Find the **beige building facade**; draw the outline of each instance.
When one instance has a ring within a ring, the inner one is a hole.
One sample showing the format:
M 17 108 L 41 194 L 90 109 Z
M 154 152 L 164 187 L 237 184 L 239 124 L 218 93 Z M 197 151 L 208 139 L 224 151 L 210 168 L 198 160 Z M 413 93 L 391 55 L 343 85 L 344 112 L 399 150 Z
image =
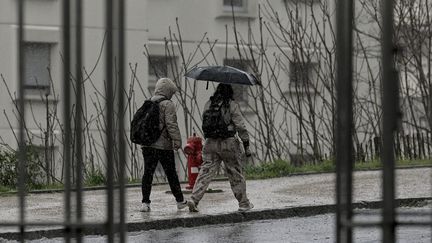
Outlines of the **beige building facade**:
M 219 65 L 231 65 L 256 74 L 264 86 L 249 87 L 235 86 L 236 99 L 241 105 L 251 136 L 254 158 L 249 163 L 295 158 L 298 154 L 319 155 L 330 154 L 333 148 L 333 122 L 336 104 L 334 94 L 334 44 L 335 38 L 334 7 L 332 1 L 246 0 L 232 0 L 126 0 L 126 82 L 127 109 L 123 115 L 128 125 L 134 112 L 146 98 L 150 97 L 157 79 L 165 76 L 173 79 L 181 91 L 173 98 L 177 105 L 177 114 L 184 145 L 193 132 L 201 135 L 201 112 L 205 103 L 213 92 L 215 84 L 187 79 L 182 75 L 193 66 Z M 25 34 L 26 92 L 24 99 L 26 103 L 26 138 L 43 156 L 50 155 L 48 161 L 53 164 L 51 171 L 61 179 L 63 142 L 62 77 L 61 0 L 26 0 Z M 84 92 L 84 142 L 86 170 L 105 169 L 105 99 L 104 55 L 105 33 L 104 24 L 105 0 L 84 0 L 83 56 Z M 5 147 L 16 148 L 18 127 L 15 105 L 17 100 L 17 18 L 16 0 L 1 0 L 0 5 L 0 52 L 5 58 L 0 59 L 1 87 L 0 143 Z M 131 178 L 140 178 L 143 168 L 140 148 L 128 143 L 128 173 Z M 379 73 L 378 58 L 368 59 L 372 72 L 364 65 L 363 55 L 357 48 L 355 71 L 368 78 L 368 72 Z M 356 120 L 361 128 L 365 122 L 363 135 L 372 130 L 366 108 L 362 108 Z M 181 150 L 176 157 L 181 178 L 185 178 L 186 159 Z M 356 92 L 367 98 L 370 93 L 366 81 L 358 80 Z M 366 33 L 373 30 L 374 24 L 359 22 L 358 27 Z M 128 126 L 121 134 L 128 139 Z M 357 41 L 354 47 L 359 48 Z

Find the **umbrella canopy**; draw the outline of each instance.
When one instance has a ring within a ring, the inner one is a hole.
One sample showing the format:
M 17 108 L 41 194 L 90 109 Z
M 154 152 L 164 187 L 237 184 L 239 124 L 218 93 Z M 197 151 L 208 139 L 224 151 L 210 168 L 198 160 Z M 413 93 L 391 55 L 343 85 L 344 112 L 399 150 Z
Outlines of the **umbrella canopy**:
M 205 66 L 203 67 L 195 67 L 188 71 L 184 76 L 187 77 L 192 78 L 196 80 L 206 81 L 210 81 L 222 83 L 231 84 L 251 85 L 260 84 L 256 77 L 254 75 L 233 67 L 229 66 Z

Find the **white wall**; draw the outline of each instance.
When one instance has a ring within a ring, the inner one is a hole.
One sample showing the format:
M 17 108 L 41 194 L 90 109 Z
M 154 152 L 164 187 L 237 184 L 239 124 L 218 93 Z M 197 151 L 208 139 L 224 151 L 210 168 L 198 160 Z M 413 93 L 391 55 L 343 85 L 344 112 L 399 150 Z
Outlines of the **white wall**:
M 214 48 L 214 55 L 208 55 L 209 65 L 222 64 L 227 49 L 227 58 L 238 58 L 233 30 L 232 13 L 223 13 L 222 0 L 128 0 L 126 22 L 126 56 L 127 68 L 126 80 L 127 86 L 132 79 L 129 64 L 137 66 L 135 82 L 139 82 L 145 91 L 145 96 L 136 83 L 134 91 L 135 108 L 140 105 L 146 96 L 150 95 L 147 90 L 148 82 L 148 63 L 145 54 L 144 44 L 152 55 L 165 55 L 165 39 L 174 38 L 174 51 L 178 56 L 179 50 L 174 37 L 179 38 L 181 33 L 183 52 L 190 63 L 185 65 L 188 69 L 195 65 L 206 65 L 202 53 L 206 53 L 214 42 L 218 42 Z M 87 108 L 87 117 L 95 118 L 89 125 L 89 130 L 95 139 L 95 145 L 102 161 L 104 157 L 103 135 L 97 122 L 98 106 L 93 104 L 102 98 L 98 92 L 103 92 L 104 68 L 104 54 L 98 62 L 104 36 L 105 6 L 103 0 L 84 0 L 84 58 L 83 63 L 88 72 L 93 71 L 90 79 L 86 80 L 85 85 Z M 31 23 L 27 31 L 29 40 L 53 43 L 51 68 L 53 72 L 54 88 L 59 97 L 52 96 L 51 106 L 58 105 L 58 115 L 62 116 L 61 44 L 61 0 L 33 0 L 28 2 L 26 23 Z M 11 58 L 0 58 L 0 71 L 13 92 L 17 90 L 16 31 L 16 9 L 14 0 L 2 0 L 0 4 L 0 9 L 6 14 L 0 14 L 0 52 Z M 197 82 L 196 90 L 187 92 L 196 94 L 197 104 L 192 106 L 195 110 L 195 118 L 198 124 L 190 123 L 186 124 L 183 109 L 178 105 L 178 118 L 184 145 L 193 128 L 200 126 L 200 112 L 213 91 L 214 84 L 210 84 L 207 91 L 205 82 Z M 260 37 L 259 28 L 258 3 L 265 5 L 265 0 L 250 0 L 248 7 L 249 13 L 239 13 L 236 19 L 236 27 L 239 34 L 247 41 L 249 25 L 255 38 Z M 263 40 L 271 64 L 282 53 L 267 31 L 263 27 Z M 292 120 L 292 141 L 298 140 L 296 116 L 279 112 L 280 106 L 271 119 L 277 124 Z M 0 134 L 4 142 L 14 147 L 14 139 L 3 114 L 0 114 Z M 36 95 L 32 99 L 34 113 L 38 116 L 35 120 L 44 127 L 46 115 L 44 105 Z M 13 102 L 9 99 L 4 87 L 0 91 L 0 108 L 12 117 Z M 289 91 L 289 78 L 287 73 L 281 73 L 278 79 L 287 91 L 280 94 L 292 98 L 294 94 Z M 284 17 L 285 10 L 281 1 L 272 1 L 273 10 L 279 11 L 283 25 L 289 26 Z M 179 58 L 179 76 L 176 80 L 181 87 L 186 87 L 182 59 Z M 244 113 L 250 127 L 259 119 L 244 107 Z M 32 130 L 37 130 L 31 114 L 27 114 L 27 121 Z M 290 46 L 286 46 L 280 41 L 282 51 L 291 55 Z M 311 10 L 306 8 L 301 13 L 304 18 L 310 18 Z M 206 32 L 207 39 L 200 45 L 201 51 L 196 51 L 199 42 Z M 314 6 L 314 13 L 317 19 L 323 19 L 318 8 Z M 268 74 L 266 70 L 262 70 L 264 84 Z M 228 44 L 225 43 L 226 27 L 228 31 Z M 332 42 L 331 34 L 327 34 L 326 41 Z M 12 118 L 12 123 L 16 130 L 17 122 Z M 189 87 L 195 83 L 191 80 L 187 80 Z M 176 19 L 178 19 L 180 34 L 177 29 Z M 183 153 L 177 157 L 184 159 Z M 62 144 L 57 143 L 59 150 Z M 263 12 L 264 18 L 269 16 Z M 320 101 L 315 106 L 320 107 Z M 305 116 L 308 110 L 304 108 Z M 259 144 L 263 141 L 253 141 Z M 283 97 L 274 97 L 279 100 Z M 187 126 L 189 134 L 185 131 Z M 178 96 L 173 100 L 178 101 Z M 257 87 L 251 88 L 256 91 Z M 332 3 L 329 8 L 333 8 Z M 59 127 L 57 133 L 60 134 Z

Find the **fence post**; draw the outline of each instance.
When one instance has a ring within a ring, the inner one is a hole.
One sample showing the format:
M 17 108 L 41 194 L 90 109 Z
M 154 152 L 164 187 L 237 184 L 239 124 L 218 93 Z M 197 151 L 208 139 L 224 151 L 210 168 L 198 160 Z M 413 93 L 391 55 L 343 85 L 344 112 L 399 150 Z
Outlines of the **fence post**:
M 426 158 L 429 159 L 431 153 L 430 144 L 431 140 L 430 142 L 430 133 L 428 130 L 426 133 L 426 140 L 427 154 Z
M 395 133 L 394 137 L 395 139 L 395 150 L 396 158 L 399 158 L 400 160 L 401 156 L 401 149 L 400 138 L 399 133 Z
M 375 158 L 379 158 L 380 157 L 381 149 L 381 138 L 379 137 L 374 137 L 373 142 L 375 150 L 374 151 L 374 156 Z
M 417 159 L 418 157 L 418 147 L 416 143 L 416 139 L 415 134 L 413 134 L 410 139 L 412 140 L 413 156 L 414 159 Z
M 25 71 L 24 56 L 24 24 L 25 0 L 20 0 L 17 2 L 18 12 L 17 16 L 18 18 L 18 64 L 18 99 L 19 97 L 18 106 L 19 129 L 18 152 L 18 185 L 19 207 L 19 221 L 20 241 L 24 243 L 25 237 L 25 196 L 26 174 L 26 150 L 27 152 L 25 137 L 24 135 L 25 123 L 24 84 L 24 75 Z
M 408 134 L 404 136 L 404 138 L 406 145 L 406 157 L 408 157 L 410 159 L 414 158 L 412 156 L 411 146 L 410 139 L 410 138 Z
M 336 3 L 337 34 L 336 39 L 336 95 L 337 99 L 336 114 L 336 172 L 336 188 L 337 214 L 336 225 L 337 230 L 336 243 L 352 243 L 352 227 L 346 224 L 352 221 L 352 188 L 353 152 L 353 141 L 352 137 L 353 129 L 353 92 L 352 88 L 353 74 L 353 62 L 352 57 L 353 43 L 353 38 L 352 34 L 353 28 L 353 15 L 354 9 L 353 0 L 337 0 Z
M 395 46 L 393 40 L 393 26 L 394 0 L 383 0 L 381 5 L 382 25 L 382 35 L 381 40 L 382 60 L 381 64 L 382 68 L 382 90 L 383 88 L 382 103 L 383 117 L 382 150 L 381 159 L 383 167 L 383 209 L 382 213 L 383 219 L 383 243 L 395 243 L 395 228 L 396 224 L 395 219 L 395 175 L 394 140 L 394 134 L 397 129 L 399 109 L 399 88 L 398 77 L 394 67 L 394 62 Z

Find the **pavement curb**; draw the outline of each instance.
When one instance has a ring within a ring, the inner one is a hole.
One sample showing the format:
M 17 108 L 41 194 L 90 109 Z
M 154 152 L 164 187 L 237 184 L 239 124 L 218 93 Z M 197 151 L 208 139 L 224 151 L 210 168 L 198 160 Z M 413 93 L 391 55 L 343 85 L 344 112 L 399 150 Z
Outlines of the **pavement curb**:
M 139 222 L 127 223 L 127 231 L 131 232 L 151 230 L 158 230 L 182 227 L 193 227 L 218 224 L 237 223 L 258 220 L 263 220 L 280 219 L 294 217 L 305 217 L 336 212 L 336 205 L 332 204 L 330 205 L 306 206 L 279 208 L 277 209 L 271 209 L 253 210 L 245 212 L 231 212 L 223 214 L 211 215 L 200 215 L 195 217 L 177 218 Z M 64 236 L 66 229 L 62 228 L 58 229 L 38 230 L 26 232 L 26 239 L 55 238 Z M 422 198 L 407 198 L 395 200 L 397 207 L 417 207 L 427 205 L 429 201 L 432 201 L 432 197 L 424 197 Z M 353 207 L 357 209 L 376 209 L 381 208 L 383 201 L 363 201 L 361 202 L 353 203 Z M 83 235 L 105 235 L 105 228 L 102 226 L 94 226 L 82 229 Z M 19 232 L 12 232 L 8 233 L 0 233 L 0 243 L 2 238 L 9 240 L 19 240 L 20 235 Z

